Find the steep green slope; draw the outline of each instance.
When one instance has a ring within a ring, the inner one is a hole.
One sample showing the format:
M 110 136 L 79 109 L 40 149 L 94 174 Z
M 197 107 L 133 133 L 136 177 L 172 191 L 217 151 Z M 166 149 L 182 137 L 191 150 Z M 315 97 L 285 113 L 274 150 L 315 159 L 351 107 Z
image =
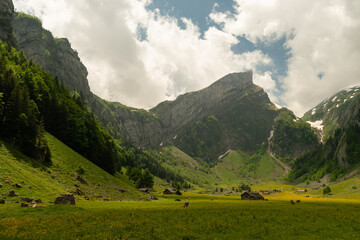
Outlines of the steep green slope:
M 8 197 L 6 201 L 16 201 L 23 197 L 35 198 L 36 199 L 40 198 L 44 201 L 54 201 L 56 196 L 60 194 L 73 193 L 82 199 L 85 197 L 95 200 L 109 199 L 110 200 L 135 199 L 142 195 L 135 188 L 124 175 L 119 174 L 115 177 L 101 169 L 65 145 L 50 134 L 46 134 L 46 136 L 52 156 L 52 164 L 43 164 L 24 155 L 4 141 L 0 140 L 0 182 L 2 186 L 0 193 L 6 196 L 12 189 L 20 196 L 14 198 Z M 13 184 L 20 184 L 22 188 L 15 188 Z
M 317 137 L 313 130 L 311 128 L 310 124 L 301 119 L 297 118 L 291 111 L 285 108 L 279 109 L 279 115 L 275 119 L 274 127 L 272 133 L 272 135 L 269 140 L 269 150 L 277 157 L 281 159 L 287 163 L 292 162 L 296 158 L 302 155 L 315 149 L 319 145 Z

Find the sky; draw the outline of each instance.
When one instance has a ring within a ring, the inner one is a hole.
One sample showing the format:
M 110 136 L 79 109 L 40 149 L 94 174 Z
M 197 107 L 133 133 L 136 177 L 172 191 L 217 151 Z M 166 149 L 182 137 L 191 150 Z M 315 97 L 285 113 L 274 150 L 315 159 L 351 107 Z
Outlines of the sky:
M 89 71 L 88 78 L 91 90 L 96 94 L 107 100 L 120 102 L 129 106 L 148 109 L 165 100 L 171 100 L 186 92 L 199 90 L 207 86 L 229 73 L 253 70 L 253 82 L 264 88 L 273 102 L 292 110 L 299 116 L 333 94 L 347 87 L 360 84 L 360 1 L 354 0 L 180 0 L 13 0 L 16 9 L 39 17 L 43 22 L 43 26 L 52 32 L 55 37 L 67 37 Z

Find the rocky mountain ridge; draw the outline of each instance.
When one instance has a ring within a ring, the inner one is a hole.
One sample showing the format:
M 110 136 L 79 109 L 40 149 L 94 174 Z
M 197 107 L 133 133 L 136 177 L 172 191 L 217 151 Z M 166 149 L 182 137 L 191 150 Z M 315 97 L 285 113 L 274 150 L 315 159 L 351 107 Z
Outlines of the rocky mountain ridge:
M 87 78 L 88 73 L 86 68 L 82 63 L 77 52 L 72 49 L 69 41 L 65 38 L 54 38 L 52 33 L 42 27 L 42 23 L 38 18 L 22 13 L 16 13 L 14 20 L 14 32 L 19 44 L 19 48 L 24 51 L 27 58 L 35 63 L 39 64 L 44 70 L 50 72 L 62 82 L 70 89 L 73 89 L 84 95 L 86 99 L 91 93 Z

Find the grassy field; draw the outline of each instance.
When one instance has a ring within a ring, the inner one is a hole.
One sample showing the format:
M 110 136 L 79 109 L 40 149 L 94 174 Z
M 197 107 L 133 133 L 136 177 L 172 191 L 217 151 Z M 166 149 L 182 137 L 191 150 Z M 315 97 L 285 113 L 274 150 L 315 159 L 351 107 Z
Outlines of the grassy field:
M 51 206 L 47 208 L 20 208 L 18 204 L 0 205 L 0 239 L 360 239 L 360 200 L 349 201 L 322 199 L 305 199 L 301 198 L 301 202 L 294 205 L 290 204 L 288 200 L 280 200 L 288 193 L 284 193 L 266 201 L 242 201 L 237 197 L 231 197 L 190 194 L 186 197 L 191 197 L 189 208 L 182 207 L 185 196 L 181 197 L 181 202 L 174 201 L 174 197 L 162 198 L 158 201 L 133 202 L 129 201 L 116 202 L 78 201 L 76 206 Z M 291 194 L 287 194 L 290 199 Z

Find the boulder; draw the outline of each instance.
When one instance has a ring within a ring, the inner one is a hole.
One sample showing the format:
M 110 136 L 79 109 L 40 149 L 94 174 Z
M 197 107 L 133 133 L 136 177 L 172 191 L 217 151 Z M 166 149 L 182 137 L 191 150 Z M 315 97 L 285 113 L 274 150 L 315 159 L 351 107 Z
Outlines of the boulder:
M 21 200 L 25 202 L 30 203 L 35 200 L 33 199 L 35 198 L 27 198 L 21 197 Z
M 0 204 L 5 204 L 5 200 L 4 199 L 0 199 Z
M 14 197 L 19 196 L 14 192 L 16 191 L 11 190 L 8 196 L 10 197 Z
M 75 199 L 74 195 L 70 194 L 62 194 L 58 197 L 57 197 L 54 203 L 55 204 L 74 205 L 75 205 Z
M 19 184 L 17 183 L 13 185 L 13 187 L 17 188 L 21 188 L 23 187 Z
M 157 200 L 159 199 L 155 196 L 153 195 L 150 195 L 150 199 L 153 200 Z
M 41 199 L 37 199 L 36 198 L 35 203 L 42 203 L 42 200 Z
M 81 176 L 79 175 L 77 175 L 76 179 L 81 183 L 85 185 L 88 185 L 87 181 Z
M 81 195 L 80 196 L 84 195 L 84 194 L 81 190 L 77 188 L 73 193 L 77 195 Z

